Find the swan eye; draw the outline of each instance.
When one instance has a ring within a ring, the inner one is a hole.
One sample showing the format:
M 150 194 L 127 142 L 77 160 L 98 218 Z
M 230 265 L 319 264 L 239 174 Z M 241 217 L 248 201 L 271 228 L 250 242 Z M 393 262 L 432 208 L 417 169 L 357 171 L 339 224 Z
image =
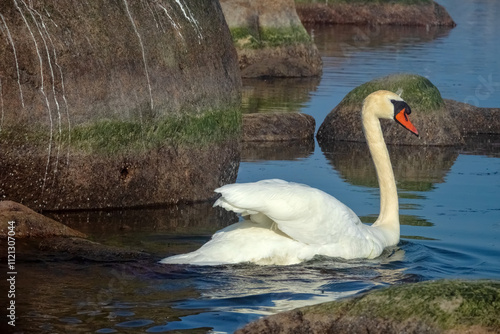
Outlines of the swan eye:
M 402 111 L 404 110 L 404 113 L 406 120 L 407 118 L 406 114 L 407 115 L 411 114 L 411 109 L 407 103 L 403 101 L 395 100 L 391 100 L 391 101 L 394 106 L 394 117 Z

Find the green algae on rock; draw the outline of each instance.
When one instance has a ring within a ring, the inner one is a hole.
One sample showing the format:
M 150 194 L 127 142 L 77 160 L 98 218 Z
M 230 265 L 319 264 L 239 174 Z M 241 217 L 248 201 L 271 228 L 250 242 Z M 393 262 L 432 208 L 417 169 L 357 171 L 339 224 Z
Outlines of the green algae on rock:
M 364 332 L 368 330 L 372 333 L 440 333 L 447 332 L 492 333 L 500 331 L 500 281 L 473 281 L 443 280 L 394 286 L 384 289 L 376 290 L 355 298 L 310 306 L 261 319 L 248 325 L 235 333 L 297 333 L 307 329 L 308 333 Z
M 385 120 L 381 120 L 382 127 L 386 143 L 391 144 L 416 145 L 455 145 L 463 143 L 463 139 L 438 90 L 427 78 L 412 74 L 396 74 L 378 78 L 354 88 L 327 116 L 318 131 L 317 136 L 320 145 L 339 140 L 365 142 L 362 130 L 360 113 L 362 108 L 363 99 L 372 92 L 378 90 L 389 90 L 399 94 L 408 103 L 412 110 L 411 119 L 421 137 L 417 138 L 409 132 L 401 131 L 401 128 Z
M 402 73 L 375 79 L 359 86 L 354 89 L 345 96 L 341 103 L 344 105 L 360 104 L 370 94 L 378 90 L 388 90 L 396 93 L 400 92 L 401 97 L 409 104 L 413 111 L 420 113 L 428 113 L 443 112 L 444 102 L 438 89 L 426 78 L 418 75 Z
M 68 143 L 69 147 L 82 149 L 87 152 L 117 153 L 121 151 L 135 151 L 145 149 L 153 149 L 168 145 L 190 145 L 196 147 L 204 147 L 229 140 L 238 140 L 241 128 L 241 114 L 238 109 L 229 111 L 211 111 L 198 115 L 187 115 L 169 116 L 154 122 L 148 121 L 142 122 L 105 120 L 98 122 L 75 127 L 69 132 L 62 132 L 63 141 Z
M 266 1 L 262 0 L 254 1 L 221 0 L 221 5 L 227 21 L 238 56 L 242 77 L 304 77 L 320 75 L 322 66 L 321 58 L 317 49 L 298 17 L 293 0 Z
M 256 49 L 268 47 L 275 47 L 287 45 L 291 45 L 305 43 L 310 44 L 313 42 L 305 29 L 301 24 L 296 26 L 284 27 L 259 27 L 258 32 L 246 27 L 236 27 L 230 29 L 234 44 L 238 48 L 247 48 Z

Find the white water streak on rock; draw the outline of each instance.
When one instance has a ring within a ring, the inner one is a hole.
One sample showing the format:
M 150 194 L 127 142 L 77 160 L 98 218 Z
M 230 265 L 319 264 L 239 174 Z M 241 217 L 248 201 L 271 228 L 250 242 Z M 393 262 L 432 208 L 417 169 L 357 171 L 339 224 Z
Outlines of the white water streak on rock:
M 157 5 L 162 9 L 169 19 L 169 20 L 174 28 L 177 32 L 180 37 L 181 37 L 183 41 L 184 39 L 181 33 L 180 28 L 170 15 L 167 10 L 162 4 L 158 3 Z
M 19 12 L 31 36 L 34 43 L 36 52 L 39 60 L 41 83 L 40 90 L 45 100 L 49 117 L 50 127 L 50 135 L 48 149 L 47 161 L 45 175 L 43 180 L 42 189 L 42 195 L 44 193 L 50 162 L 52 149 L 53 133 L 53 121 L 52 117 L 50 104 L 47 96 L 45 92 L 44 83 L 43 62 L 37 42 L 32 30 L 25 17 L 23 12 L 19 6 L 16 0 L 14 0 L 15 7 Z M 29 9 L 26 4 L 23 0 L 21 0 L 25 7 Z
M 132 25 L 135 32 L 138 38 L 141 49 L 144 67 L 146 77 L 149 91 L 150 99 L 150 106 L 152 111 L 154 107 L 152 92 L 152 90 L 149 77 L 148 68 L 146 58 L 145 51 L 141 36 L 138 30 L 134 20 L 129 9 L 128 5 L 127 0 L 123 0 L 127 13 Z M 141 114 L 141 122 L 142 120 L 142 112 Z
M 0 133 L 1 133 L 3 125 L 4 117 L 4 109 L 3 94 L 3 90 L 2 86 L 1 77 L 0 78 L 0 108 L 1 112 L 0 121 Z
M 18 61 L 17 54 L 14 42 L 11 34 L 7 24 L 3 15 L 0 12 L 0 17 L 6 30 L 8 39 L 13 49 L 13 51 L 15 62 L 17 74 L 17 80 L 20 94 L 20 98 L 23 109 L 24 107 L 24 101 L 22 89 L 20 81 L 20 74 Z
M 25 4 L 38 30 L 38 32 L 43 42 L 43 46 L 44 46 L 47 58 L 47 62 L 49 66 L 51 82 L 52 84 L 52 89 L 53 99 L 55 103 L 58 119 L 58 130 L 61 135 L 62 129 L 62 121 L 59 102 L 57 98 L 55 83 L 55 79 L 54 70 L 52 65 L 52 61 L 50 53 L 45 36 L 46 34 L 49 39 L 50 35 L 47 30 L 40 14 L 34 9 L 29 7 Z M 35 14 L 39 17 L 38 21 L 34 14 Z M 55 50 L 52 51 L 55 53 Z M 20 0 L 24 2 L 24 0 Z
M 55 76 L 50 53 L 46 38 L 48 39 L 51 47 L 54 65 L 59 69 L 59 75 L 62 87 L 62 97 L 65 104 L 66 114 L 68 125 L 68 130 L 70 130 L 69 112 L 64 89 L 64 81 L 61 68 L 57 61 L 57 53 L 50 34 L 45 24 L 43 16 L 33 8 L 30 7 L 29 10 L 41 36 L 45 47 L 52 80 L 52 86 L 53 98 L 55 102 L 58 116 L 58 122 L 59 142 L 57 150 L 56 164 L 53 173 L 56 174 L 58 170 L 58 165 L 62 141 L 62 117 L 61 110 L 57 96 L 55 82 L 56 84 L 56 76 Z M 36 19 L 33 14 L 33 13 L 37 14 L 40 24 Z M 68 150 L 68 161 L 69 159 L 69 148 Z M 54 177 L 53 182 L 56 181 Z M 42 29 L 39 29 L 41 25 Z M 53 23 L 57 26 L 52 20 Z M 45 33 L 46 39 L 44 36 Z
M 147 1 L 146 0 L 145 5 L 151 13 L 155 21 L 156 27 L 164 33 L 166 31 L 161 21 L 157 19 L 157 15 L 158 17 L 159 15 L 155 6 L 151 6 L 150 4 L 151 3 Z
M 200 44 L 203 37 L 198 22 L 194 17 L 191 12 L 188 6 L 186 6 L 187 10 L 187 14 L 182 1 L 183 0 L 175 0 L 178 5 L 181 9 L 185 17 L 193 26 L 198 35 L 199 39 L 198 41 Z

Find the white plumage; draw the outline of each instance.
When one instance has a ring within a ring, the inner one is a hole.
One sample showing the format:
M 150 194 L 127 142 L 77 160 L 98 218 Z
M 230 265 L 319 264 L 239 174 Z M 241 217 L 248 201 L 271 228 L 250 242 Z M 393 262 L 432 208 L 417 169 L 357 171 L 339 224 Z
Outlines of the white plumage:
M 339 257 L 346 259 L 363 258 L 374 258 L 380 255 L 385 247 L 397 244 L 399 240 L 399 222 L 397 193 L 391 165 L 380 127 L 379 118 L 394 118 L 397 113 L 406 111 L 406 120 L 410 110 L 397 94 L 386 91 L 378 91 L 365 98 L 362 115 L 363 125 L 372 156 L 377 170 L 381 192 L 381 210 L 379 219 L 370 226 L 363 224 L 352 210 L 332 196 L 320 190 L 301 184 L 275 179 L 243 184 L 229 184 L 214 190 L 221 195 L 214 205 L 239 214 L 244 217 L 243 221 L 229 226 L 215 233 L 210 241 L 194 252 L 174 256 L 163 259 L 161 263 L 174 263 L 206 265 L 252 262 L 258 264 L 270 264 L 285 265 L 298 263 L 311 259 L 316 255 Z M 416 134 L 416 129 L 411 125 L 401 124 Z

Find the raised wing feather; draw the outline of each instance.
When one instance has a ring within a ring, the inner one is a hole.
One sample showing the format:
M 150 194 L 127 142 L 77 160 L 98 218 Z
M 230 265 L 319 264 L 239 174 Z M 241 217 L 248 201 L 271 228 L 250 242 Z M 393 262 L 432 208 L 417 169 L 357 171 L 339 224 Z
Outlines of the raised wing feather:
M 295 240 L 307 244 L 323 245 L 344 242 L 352 238 L 357 239 L 364 238 L 360 228 L 361 222 L 354 212 L 338 200 L 322 191 L 310 187 L 306 185 L 274 179 L 251 183 L 227 185 L 214 190 L 222 195 L 214 204 L 243 215 L 249 215 L 251 220 L 261 224 L 263 215 L 276 223 L 279 229 Z

